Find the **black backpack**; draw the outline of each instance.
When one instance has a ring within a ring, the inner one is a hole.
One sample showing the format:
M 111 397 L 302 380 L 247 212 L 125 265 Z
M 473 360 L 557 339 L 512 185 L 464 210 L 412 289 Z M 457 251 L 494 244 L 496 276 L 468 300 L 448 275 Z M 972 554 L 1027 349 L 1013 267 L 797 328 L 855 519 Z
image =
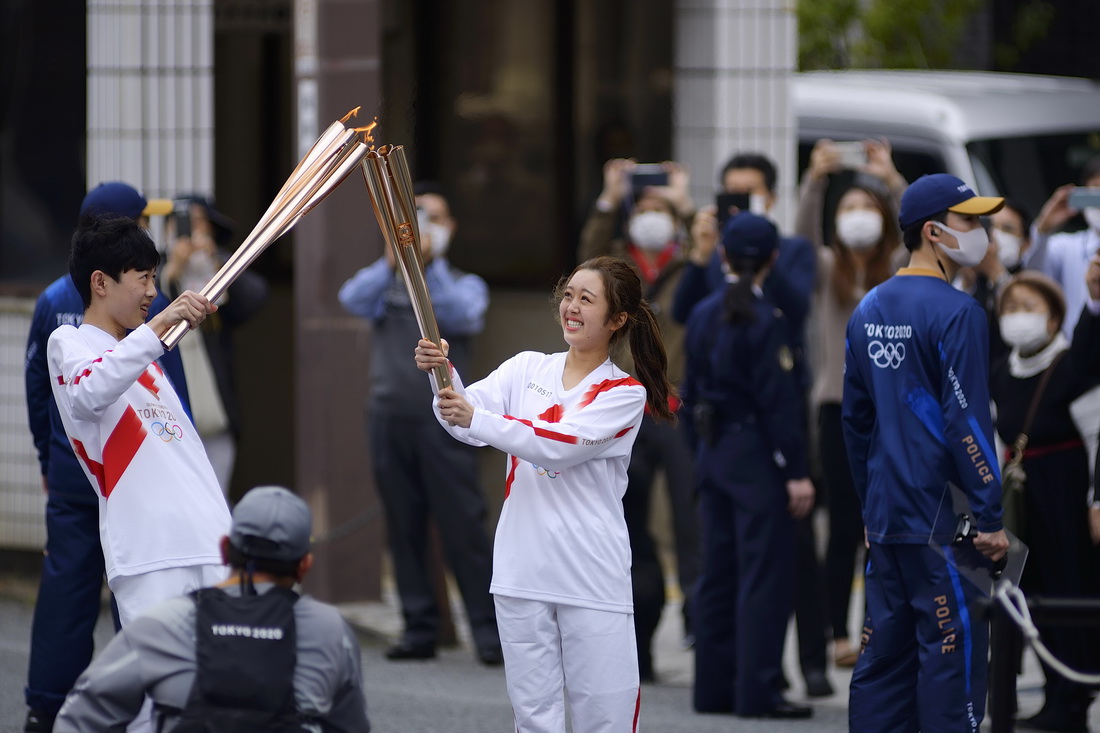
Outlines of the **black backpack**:
M 166 716 L 178 716 L 177 733 L 302 733 L 304 720 L 295 709 L 293 678 L 296 661 L 296 633 L 294 607 L 299 595 L 288 589 L 276 587 L 261 595 L 230 596 L 218 588 L 204 588 L 191 593 L 196 606 L 196 677 L 186 705 L 182 710 L 159 706 L 157 731 L 162 730 Z

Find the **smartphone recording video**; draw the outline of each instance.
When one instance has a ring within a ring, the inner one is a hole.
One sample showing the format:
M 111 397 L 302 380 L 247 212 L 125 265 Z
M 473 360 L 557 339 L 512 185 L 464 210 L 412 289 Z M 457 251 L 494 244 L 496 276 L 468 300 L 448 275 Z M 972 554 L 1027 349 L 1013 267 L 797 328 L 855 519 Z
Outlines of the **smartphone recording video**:
M 747 193 L 721 193 L 716 196 L 716 214 L 718 231 L 721 232 L 729 218 L 734 215 L 741 212 L 750 210 L 750 195 Z
M 639 164 L 634 167 L 631 173 L 631 184 L 634 200 L 638 200 L 648 186 L 668 186 L 668 174 L 661 164 Z
M 1100 207 L 1100 188 L 1094 187 L 1076 187 L 1070 193 L 1068 200 L 1068 206 L 1073 209 L 1080 210 L 1088 208 Z
M 191 237 L 191 202 L 187 198 L 173 201 L 173 210 L 171 215 L 175 223 L 176 237 Z
M 867 163 L 867 157 L 866 148 L 863 142 L 859 141 L 851 141 L 847 142 L 835 142 L 834 146 L 839 155 L 841 164 L 844 168 L 859 169 Z

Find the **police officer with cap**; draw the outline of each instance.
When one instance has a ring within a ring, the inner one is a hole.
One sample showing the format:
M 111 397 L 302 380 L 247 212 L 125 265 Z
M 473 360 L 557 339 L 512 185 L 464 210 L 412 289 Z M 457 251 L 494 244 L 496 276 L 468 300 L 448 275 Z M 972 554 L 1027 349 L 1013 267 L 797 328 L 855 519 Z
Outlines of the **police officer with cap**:
M 814 488 L 808 477 L 805 431 L 795 359 L 784 314 L 765 301 L 761 287 L 776 259 L 780 235 L 769 219 L 745 212 L 730 219 L 721 235 L 727 286 L 711 294 L 693 310 L 686 327 L 687 368 L 682 391 L 685 425 L 697 446 L 697 476 L 702 535 L 703 569 L 697 588 L 694 708 L 700 712 L 734 713 L 742 717 L 807 718 L 813 709 L 786 701 L 781 694 L 781 658 L 786 627 L 793 605 L 795 520 L 807 515 L 814 502 Z
M 865 583 L 868 614 L 864 632 L 864 647 L 853 672 L 849 706 L 850 729 L 865 732 L 977 730 L 984 714 L 989 629 L 976 603 L 978 590 L 962 580 L 951 560 L 957 517 L 941 509 L 948 481 L 966 492 L 977 532 L 972 545 L 994 562 L 1004 555 L 1009 544 L 1002 527 L 1001 486 L 990 412 L 988 330 L 985 311 L 973 298 L 950 285 L 961 267 L 975 267 L 984 257 L 990 241 L 979 219 L 1002 208 L 1003 198 L 978 196 L 968 184 L 947 173 L 918 178 L 902 195 L 899 218 L 905 246 L 911 254 L 908 266 L 866 294 L 848 323 L 842 415 L 845 442 L 855 487 L 860 499 L 869 550 Z
M 54 731 L 122 731 L 138 715 L 146 694 L 154 700 L 156 730 L 178 732 L 215 730 L 296 732 L 369 731 L 357 639 L 334 607 L 292 591 L 313 565 L 310 549 L 311 514 L 305 502 L 283 487 L 260 487 L 250 490 L 234 508 L 231 532 L 220 541 L 223 558 L 232 571 L 226 582 L 165 602 L 123 629 L 83 673 L 58 715 Z

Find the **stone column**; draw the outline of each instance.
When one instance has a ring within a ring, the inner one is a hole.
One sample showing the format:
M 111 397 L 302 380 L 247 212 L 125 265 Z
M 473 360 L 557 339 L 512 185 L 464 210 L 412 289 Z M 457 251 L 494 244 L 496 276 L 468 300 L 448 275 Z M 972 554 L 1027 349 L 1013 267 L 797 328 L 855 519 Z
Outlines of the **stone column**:
M 378 599 L 384 523 L 371 473 L 364 427 L 364 410 L 369 334 L 363 320 L 346 314 L 336 299 L 339 286 L 359 268 L 379 257 L 383 246 L 360 172 L 353 175 L 294 228 L 294 323 L 287 336 L 295 339 L 294 424 L 285 427 L 295 431 L 296 489 L 313 508 L 315 538 L 333 537 L 315 546 L 316 564 L 306 584 L 311 593 L 334 602 Z M 288 161 L 287 172 L 330 123 L 361 104 L 360 119 L 365 123 L 377 114 L 381 91 L 381 12 L 378 0 L 295 0 L 295 62 L 297 150 L 294 161 Z
M 184 191 L 212 192 L 214 178 L 213 159 L 213 0 L 192 0 L 186 3 L 152 0 L 140 3 L 121 0 L 87 0 L 87 183 L 89 188 L 105 180 L 122 180 L 135 186 L 148 197 L 169 197 Z
M 776 163 L 779 179 L 777 208 L 772 213 L 783 230 L 788 232 L 793 219 L 797 170 L 797 131 L 788 89 L 790 76 L 797 64 L 797 23 L 794 0 L 678 0 L 676 4 L 676 24 L 673 152 L 676 159 L 689 165 L 692 173 L 692 194 L 698 204 L 712 203 L 718 187 L 718 173 L 728 158 L 737 151 L 763 152 Z

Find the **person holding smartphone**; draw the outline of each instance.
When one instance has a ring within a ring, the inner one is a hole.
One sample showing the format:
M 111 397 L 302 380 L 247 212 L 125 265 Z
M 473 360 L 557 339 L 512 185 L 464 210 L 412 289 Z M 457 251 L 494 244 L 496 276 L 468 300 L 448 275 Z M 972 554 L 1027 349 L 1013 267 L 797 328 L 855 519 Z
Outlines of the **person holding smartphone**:
M 810 402 L 817 424 L 816 437 L 828 507 L 829 530 L 825 564 L 825 590 L 833 647 L 833 663 L 838 667 L 854 667 L 860 646 L 849 641 L 848 617 L 857 557 L 863 549 L 863 522 L 841 435 L 841 406 L 843 385 L 845 328 L 861 297 L 891 276 L 904 253 L 896 220 L 897 203 L 907 184 L 894 167 L 888 142 L 870 140 L 860 143 L 864 162 L 857 173 L 846 168 L 838 144 L 824 138 L 815 144 L 800 189 L 796 230 L 816 243 L 817 273 L 814 290 L 813 373 Z M 826 194 L 831 185 L 841 189 L 831 221 L 826 222 Z
M 1091 258 L 1100 248 L 1100 205 L 1086 205 L 1078 209 L 1075 205 L 1080 194 L 1079 187 L 1071 184 L 1059 187 L 1046 202 L 1032 226 L 1031 245 L 1023 257 L 1024 268 L 1038 270 L 1053 278 L 1063 289 L 1066 300 L 1066 317 L 1061 328 L 1067 337 L 1071 337 L 1079 315 L 1088 298 L 1085 282 L 1085 275 Z M 1100 188 L 1100 154 L 1089 160 L 1082 168 L 1081 187 Z M 1071 232 L 1061 231 L 1077 213 L 1082 214 L 1088 226 L 1083 230 Z
M 685 265 L 683 216 L 693 209 L 688 191 L 689 173 L 680 163 L 641 164 L 625 159 L 610 159 L 604 166 L 604 187 L 582 231 L 578 259 L 582 261 L 607 254 L 630 261 L 641 275 L 645 298 L 653 304 L 668 359 L 668 380 L 676 385 L 683 376 L 683 327 L 671 318 L 672 300 Z M 692 644 L 691 594 L 699 571 L 699 537 L 695 512 L 691 453 L 683 433 L 675 424 L 657 421 L 648 412 L 642 421 L 628 470 L 629 486 L 623 500 L 632 556 L 632 581 L 640 679 L 644 682 L 655 681 L 651 644 L 665 604 L 665 584 L 655 541 L 650 532 L 650 499 L 658 472 L 665 473 L 676 554 L 678 581 L 684 599 L 683 616 L 685 645 Z M 635 373 L 630 355 L 624 353 L 619 361 L 628 372 Z M 624 214 L 627 220 L 622 238 L 615 235 L 616 224 Z M 674 402 L 669 406 L 674 412 L 679 405 Z

